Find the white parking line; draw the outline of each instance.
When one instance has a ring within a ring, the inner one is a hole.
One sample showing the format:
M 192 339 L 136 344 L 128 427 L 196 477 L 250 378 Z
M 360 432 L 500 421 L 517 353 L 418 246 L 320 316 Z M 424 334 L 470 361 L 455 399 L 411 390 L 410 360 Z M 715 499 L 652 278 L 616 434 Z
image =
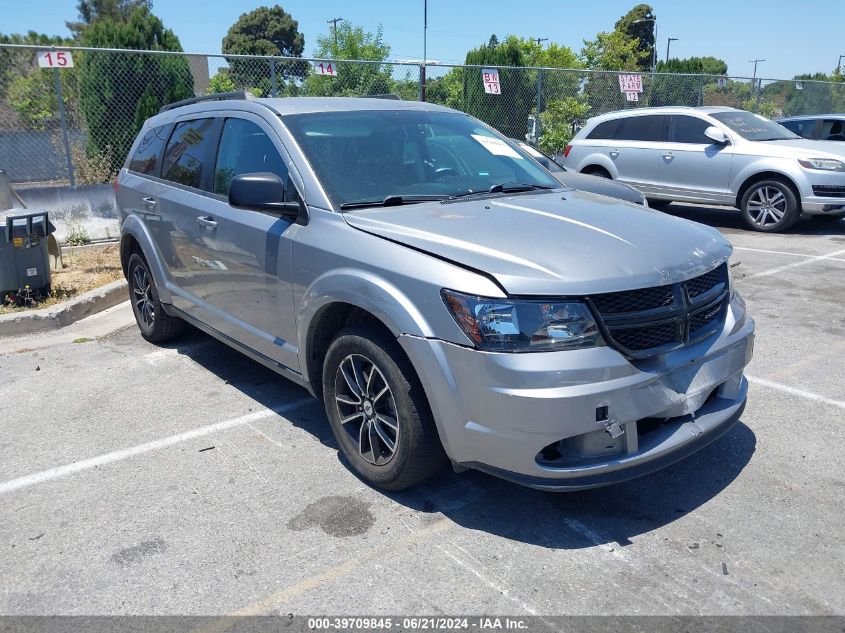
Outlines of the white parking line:
M 806 258 L 814 258 L 819 256 L 817 255 L 811 254 L 782 251 L 762 249 L 747 247 L 734 246 L 734 250 L 748 251 L 769 254 L 792 256 Z M 845 258 L 840 258 L 828 257 L 828 260 L 845 262 Z
M 266 418 L 293 410 L 314 400 L 310 397 L 298 400 L 288 404 L 273 408 L 259 410 L 240 417 L 201 427 L 127 448 L 38 472 L 0 483 L 0 494 L 3 494 L 100 466 L 120 461 L 182 442 L 251 423 Z
M 845 401 L 836 400 L 810 392 L 788 386 L 783 384 L 752 376 L 746 375 L 747 380 L 751 383 L 774 389 L 833 406 L 840 408 L 845 409 Z
M 839 256 L 845 254 L 845 250 L 841 250 L 826 255 L 812 256 L 797 262 L 796 262 L 772 269 L 759 272 L 748 276 L 746 279 L 749 279 L 773 275 L 794 268 L 806 265 L 812 263 L 825 260 L 835 260 Z

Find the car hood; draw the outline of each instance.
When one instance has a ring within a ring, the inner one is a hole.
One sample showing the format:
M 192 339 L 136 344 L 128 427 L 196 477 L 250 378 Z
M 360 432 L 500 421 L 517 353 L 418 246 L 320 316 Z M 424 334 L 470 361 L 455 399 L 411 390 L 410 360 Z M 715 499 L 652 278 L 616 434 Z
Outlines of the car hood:
M 755 152 L 761 147 L 767 147 L 771 148 L 781 155 L 799 157 L 818 157 L 823 158 L 829 155 L 833 158 L 841 159 L 845 158 L 845 143 L 834 141 L 830 141 L 806 139 L 791 139 L 772 141 L 760 141 L 755 143 L 756 148 Z
M 730 243 L 715 229 L 632 204 L 579 191 L 555 191 L 548 193 L 465 200 L 443 204 L 438 202 L 349 211 L 344 214 L 346 221 L 353 227 L 493 276 L 508 293 L 514 295 L 582 295 L 633 289 L 682 281 L 704 273 L 728 258 L 732 250 Z
M 611 179 L 566 170 L 552 173 L 557 180 L 569 188 L 576 189 L 591 193 L 599 194 L 642 205 L 644 200 L 643 196 L 638 190 L 631 186 Z

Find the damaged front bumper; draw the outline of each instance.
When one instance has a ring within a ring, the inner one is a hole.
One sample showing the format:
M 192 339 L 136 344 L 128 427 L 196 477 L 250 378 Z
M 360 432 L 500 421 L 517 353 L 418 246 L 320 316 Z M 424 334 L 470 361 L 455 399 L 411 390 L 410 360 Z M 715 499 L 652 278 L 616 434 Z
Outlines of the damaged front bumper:
M 721 436 L 737 421 L 744 408 L 748 389 L 742 372 L 752 356 L 754 323 L 745 317 L 741 302 L 733 302 L 720 335 L 653 359 L 632 362 L 610 347 L 562 352 L 517 354 L 482 352 L 442 341 L 405 336 L 399 338 L 419 374 L 435 416 L 443 445 L 454 464 L 481 470 L 518 483 L 547 490 L 570 490 L 601 486 L 644 475 L 683 458 Z

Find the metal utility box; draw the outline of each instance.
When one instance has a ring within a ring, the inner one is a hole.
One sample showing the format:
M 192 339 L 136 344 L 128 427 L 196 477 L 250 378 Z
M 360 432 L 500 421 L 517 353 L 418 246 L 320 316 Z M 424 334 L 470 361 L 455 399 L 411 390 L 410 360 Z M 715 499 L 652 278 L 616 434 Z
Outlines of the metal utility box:
M 55 231 L 46 211 L 30 212 L 19 210 L 0 211 L 0 225 L 2 232 L 0 236 L 0 299 L 8 292 L 16 292 L 27 287 L 34 292 L 49 291 L 51 280 L 48 250 L 48 236 Z

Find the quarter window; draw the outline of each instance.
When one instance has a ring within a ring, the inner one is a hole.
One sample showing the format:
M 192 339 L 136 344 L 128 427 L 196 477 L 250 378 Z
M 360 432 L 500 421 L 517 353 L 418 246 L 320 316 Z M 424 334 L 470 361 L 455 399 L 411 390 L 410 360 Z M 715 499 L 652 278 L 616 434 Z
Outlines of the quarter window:
M 609 140 L 614 138 L 620 126 L 621 119 L 615 119 L 599 123 L 587 136 L 588 139 L 603 140 Z
M 166 126 L 157 127 L 149 129 L 144 135 L 130 161 L 128 170 L 142 174 L 151 175 L 155 173 L 157 164 L 166 140 Z
M 626 140 L 648 142 L 658 142 L 663 140 L 663 134 L 664 124 L 666 117 L 662 115 L 646 115 L 642 116 L 632 116 L 623 120 L 622 125 L 615 138 L 619 140 Z
M 232 177 L 243 174 L 265 172 L 276 174 L 283 182 L 287 183 L 288 171 L 278 151 L 269 136 L 255 123 L 242 119 L 231 118 L 226 119 L 218 152 L 214 176 L 214 193 L 227 196 Z
M 823 125 L 823 139 L 828 140 L 845 141 L 845 121 L 839 120 L 824 120 Z
M 711 144 L 714 142 L 704 135 L 704 131 L 711 125 L 707 121 L 691 116 L 671 116 L 671 124 L 670 141 L 677 143 L 702 144 Z
M 203 169 L 212 139 L 215 119 L 211 118 L 205 118 L 180 123 L 176 125 L 166 149 L 162 164 L 162 178 L 184 185 L 201 189 Z

